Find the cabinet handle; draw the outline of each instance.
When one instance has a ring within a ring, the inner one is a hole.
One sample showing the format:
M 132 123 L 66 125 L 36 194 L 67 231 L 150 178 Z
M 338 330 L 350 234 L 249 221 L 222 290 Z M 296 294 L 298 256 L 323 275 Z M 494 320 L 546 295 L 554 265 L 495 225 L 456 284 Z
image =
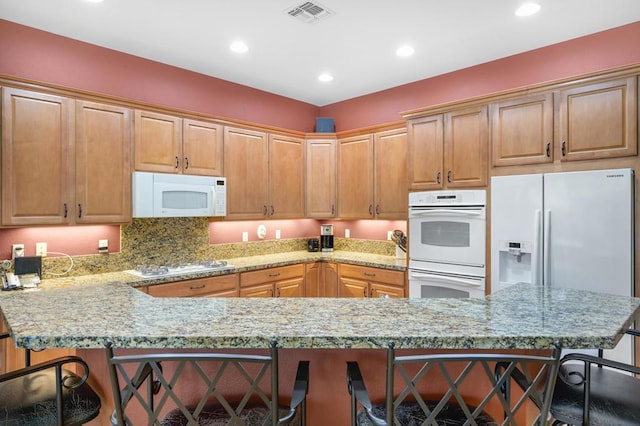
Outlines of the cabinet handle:
M 373 216 L 373 206 L 374 205 L 370 204 L 368 210 L 370 216 Z
M 278 288 L 277 291 L 276 297 L 280 297 L 281 295 L 280 288 Z
M 562 145 L 561 150 L 563 158 L 565 155 L 566 157 L 566 141 L 563 140 L 562 143 Z
M 201 284 L 203 285 L 194 286 L 190 286 L 190 290 L 196 290 L 200 289 L 205 288 L 205 284 Z
M 64 218 L 67 218 L 68 212 L 68 208 L 67 203 L 64 203 L 63 208 L 64 206 Z
M 452 173 L 450 169 L 447 174 L 447 179 L 450 184 L 452 181 Z
M 267 206 L 265 205 L 263 205 L 263 215 L 266 216 L 267 214 Z
M 367 288 L 364 288 L 363 291 L 363 297 L 365 297 L 366 299 L 367 295 Z
M 272 287 L 270 290 L 271 297 L 274 297 L 274 291 Z
M 335 213 L 335 206 L 336 205 L 332 204 L 331 211 L 331 215 L 334 215 Z
M 179 166 L 179 158 L 177 155 L 175 158 L 175 168 L 177 169 Z
M 276 277 L 280 276 L 280 275 L 279 271 L 278 273 L 271 273 L 267 275 L 270 277 Z
M 271 205 L 271 213 L 269 214 L 274 215 L 275 210 L 274 209 L 273 205 Z
M 547 143 L 546 148 L 546 155 L 549 159 L 551 151 L 550 150 L 550 143 Z
M 437 173 L 436 179 L 438 185 L 439 184 L 441 183 L 441 172 L 440 171 L 438 172 Z
M 379 215 L 380 213 L 380 208 L 379 204 L 377 205 L 376 206 L 376 215 Z
M 368 272 L 364 272 L 364 275 L 370 277 L 374 277 L 377 275 L 374 273 Z
M 189 167 L 189 161 L 188 157 L 186 157 L 184 158 L 185 164 L 185 169 L 188 169 Z
M 370 292 L 369 296 L 372 298 L 374 297 L 374 289 L 371 289 Z
M 82 216 L 82 205 L 80 204 L 78 204 L 78 218 L 81 218 Z

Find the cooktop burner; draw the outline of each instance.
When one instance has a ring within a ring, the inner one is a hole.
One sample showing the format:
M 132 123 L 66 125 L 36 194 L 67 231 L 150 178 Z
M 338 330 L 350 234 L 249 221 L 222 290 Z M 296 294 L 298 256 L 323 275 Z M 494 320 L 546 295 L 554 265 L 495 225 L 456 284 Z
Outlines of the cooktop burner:
M 224 261 L 205 260 L 207 261 L 195 262 L 190 262 L 177 264 L 157 265 L 139 265 L 133 270 L 125 270 L 124 272 L 143 278 L 152 278 L 160 276 L 171 276 L 187 274 L 199 272 L 206 272 L 220 270 L 227 270 L 236 268 Z

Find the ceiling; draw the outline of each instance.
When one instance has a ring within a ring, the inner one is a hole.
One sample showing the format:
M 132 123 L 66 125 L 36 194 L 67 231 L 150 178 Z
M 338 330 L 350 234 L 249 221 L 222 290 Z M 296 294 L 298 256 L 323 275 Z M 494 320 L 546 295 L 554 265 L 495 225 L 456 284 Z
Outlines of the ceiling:
M 92 3 L 85 0 L 0 0 L 0 18 L 255 88 L 315 105 L 322 106 L 423 79 L 640 20 L 640 0 L 537 0 L 543 7 L 538 14 L 526 18 L 515 16 L 514 11 L 523 0 L 320 0 L 312 2 L 331 12 L 329 16 L 307 23 L 288 14 L 289 10 L 304 4 L 306 0 L 105 0 L 101 3 Z M 231 52 L 228 45 L 236 39 L 243 40 L 250 48 L 244 55 Z M 394 52 L 401 44 L 413 44 L 415 55 L 404 58 L 397 57 Z M 328 83 L 319 82 L 317 76 L 324 71 L 333 74 L 334 80 Z

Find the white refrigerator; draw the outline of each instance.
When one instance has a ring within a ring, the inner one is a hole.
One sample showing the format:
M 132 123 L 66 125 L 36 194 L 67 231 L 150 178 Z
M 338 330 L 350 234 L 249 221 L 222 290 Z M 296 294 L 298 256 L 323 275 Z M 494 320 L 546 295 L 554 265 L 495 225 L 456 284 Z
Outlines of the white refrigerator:
M 633 296 L 634 277 L 634 173 L 631 169 L 538 174 L 491 177 L 491 292 L 496 291 L 518 282 L 540 283 L 549 286 L 567 287 L 627 296 Z M 617 347 L 628 345 L 628 349 L 616 349 L 615 359 L 630 361 L 630 343 L 623 343 Z

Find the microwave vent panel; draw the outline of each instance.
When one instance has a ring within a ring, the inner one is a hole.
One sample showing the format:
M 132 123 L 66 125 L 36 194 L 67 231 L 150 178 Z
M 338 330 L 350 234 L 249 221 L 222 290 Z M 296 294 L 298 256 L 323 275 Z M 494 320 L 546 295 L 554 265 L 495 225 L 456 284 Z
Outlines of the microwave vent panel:
M 293 6 L 285 10 L 287 14 L 305 23 L 311 24 L 334 15 L 334 12 L 323 6 L 317 3 L 310 2 L 306 2 L 297 6 Z

